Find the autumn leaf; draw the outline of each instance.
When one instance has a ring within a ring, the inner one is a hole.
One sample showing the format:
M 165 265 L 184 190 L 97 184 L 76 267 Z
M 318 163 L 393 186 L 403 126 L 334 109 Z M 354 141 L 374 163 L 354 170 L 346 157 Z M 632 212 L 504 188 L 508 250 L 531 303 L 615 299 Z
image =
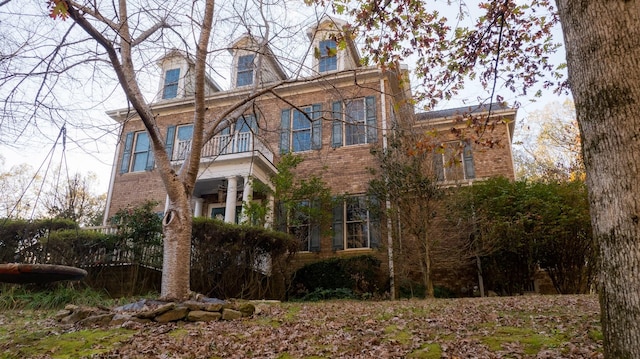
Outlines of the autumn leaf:
M 47 0 L 47 4 L 49 11 L 49 16 L 54 19 L 60 18 L 64 21 L 69 16 L 67 4 L 64 0 Z

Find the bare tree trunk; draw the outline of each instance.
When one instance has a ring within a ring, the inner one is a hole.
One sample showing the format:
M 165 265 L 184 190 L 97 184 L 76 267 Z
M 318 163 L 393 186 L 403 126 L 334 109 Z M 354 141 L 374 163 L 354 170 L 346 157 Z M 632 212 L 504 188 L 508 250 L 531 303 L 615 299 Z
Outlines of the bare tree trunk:
M 427 297 L 434 298 L 434 289 L 432 275 L 432 261 L 431 244 L 429 241 L 429 235 L 425 234 L 423 239 L 424 249 L 424 253 L 425 269 L 424 278 Z
M 477 272 L 478 276 L 479 289 L 480 295 L 481 297 L 485 297 L 484 283 L 483 278 L 482 270 L 481 259 L 479 255 L 476 255 Z
M 640 70 L 640 2 L 627 0 L 557 0 L 567 51 L 569 81 L 574 97 L 582 139 L 594 236 L 599 248 L 599 287 L 605 354 L 606 358 L 640 358 L 640 175 L 638 171 L 640 164 Z
M 190 295 L 190 266 L 192 222 L 191 199 L 200 163 L 201 151 L 204 142 L 203 138 L 205 114 L 205 73 L 209 39 L 211 34 L 215 0 L 207 0 L 206 4 L 196 51 L 195 71 L 196 75 L 194 102 L 194 128 L 192 142 L 192 151 L 184 163 L 178 174 L 179 181 L 176 180 L 168 158 L 164 154 L 164 147 L 162 143 L 154 144 L 154 154 L 160 154 L 161 175 L 170 200 L 169 208 L 163 220 L 164 245 L 163 254 L 163 267 L 161 297 L 165 299 L 184 300 Z
M 184 300 L 189 295 L 190 289 L 190 259 L 191 249 L 192 215 L 190 206 L 178 205 L 168 211 L 165 215 L 163 222 L 164 245 L 163 248 L 163 265 L 161 289 L 161 297 L 166 300 Z

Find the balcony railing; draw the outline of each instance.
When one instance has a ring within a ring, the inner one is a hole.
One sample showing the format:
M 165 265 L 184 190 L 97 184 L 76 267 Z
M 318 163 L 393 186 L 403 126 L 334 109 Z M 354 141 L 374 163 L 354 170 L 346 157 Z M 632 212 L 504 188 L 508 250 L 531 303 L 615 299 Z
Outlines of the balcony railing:
M 214 137 L 204 145 L 201 154 L 201 158 L 210 158 L 224 155 L 257 151 L 261 152 L 269 161 L 273 162 L 273 153 L 257 138 L 250 132 L 237 132 L 233 134 L 219 135 Z M 184 160 L 191 149 L 191 140 L 178 141 L 173 152 L 172 160 L 177 161 Z

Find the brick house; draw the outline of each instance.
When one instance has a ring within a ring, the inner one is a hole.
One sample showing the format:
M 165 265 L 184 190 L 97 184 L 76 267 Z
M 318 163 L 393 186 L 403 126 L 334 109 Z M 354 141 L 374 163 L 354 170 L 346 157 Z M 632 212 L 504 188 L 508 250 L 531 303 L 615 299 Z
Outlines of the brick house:
M 484 107 L 467 108 L 418 114 L 413 113 L 407 70 L 394 71 L 373 66 L 363 66 L 354 43 L 341 29 L 345 23 L 326 16 L 308 32 L 313 51 L 312 70 L 307 77 L 291 80 L 267 46 L 259 52 L 259 39 L 243 36 L 231 45 L 232 64 L 230 89 L 224 90 L 212 80 L 207 81 L 207 103 L 210 112 L 216 114 L 250 93 L 254 80 L 261 87 L 282 83 L 272 92 L 260 97 L 227 127 L 204 146 L 199 173 L 193 196 L 193 215 L 210 217 L 237 223 L 243 220 L 243 202 L 260 201 L 272 206 L 276 199 L 254 190 L 256 180 L 268 186 L 282 153 L 292 152 L 305 158 L 296 170 L 301 178 L 314 174 L 322 177 L 334 194 L 348 194 L 342 206 L 334 208 L 331 232 L 308 230 L 306 238 L 301 238 L 301 251 L 297 257 L 301 264 L 337 255 L 373 254 L 386 261 L 384 230 L 366 207 L 364 198 L 371 175 L 368 169 L 377 165 L 370 151 L 374 146 L 385 147 L 396 123 L 407 120 L 414 121 L 416 130 L 437 129 L 443 143 L 461 145 L 449 129 L 465 125 L 458 119 L 469 112 L 479 116 L 487 113 Z M 156 212 L 163 212 L 167 194 L 155 167 L 147 135 L 137 115 L 124 109 L 107 112 L 122 128 L 109 188 L 105 220 L 120 209 L 149 200 L 159 201 Z M 186 55 L 173 50 L 157 62 L 163 73 L 152 108 L 157 117 L 157 123 L 166 136 L 166 149 L 177 169 L 190 147 L 193 111 L 193 64 Z M 492 117 L 509 119 L 489 134 L 501 138 L 503 146 L 482 149 L 468 141 L 463 151 L 448 151 L 446 156 L 460 156 L 461 170 L 441 166 L 443 184 L 481 179 L 499 174 L 514 178 L 511 148 L 515 110 L 500 108 L 492 112 Z M 262 72 L 254 74 L 258 60 L 262 63 Z M 347 46 L 339 46 L 342 39 Z M 450 159 L 443 157 L 443 164 Z

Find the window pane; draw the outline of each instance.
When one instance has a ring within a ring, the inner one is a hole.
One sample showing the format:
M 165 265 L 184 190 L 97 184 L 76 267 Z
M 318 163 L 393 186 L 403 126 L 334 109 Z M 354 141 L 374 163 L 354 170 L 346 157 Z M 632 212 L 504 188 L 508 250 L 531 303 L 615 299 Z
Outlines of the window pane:
M 253 76 L 253 69 L 254 55 L 247 55 L 238 57 L 237 81 L 237 86 L 243 86 L 252 84 Z
M 311 149 L 311 121 L 309 120 L 310 116 L 311 109 L 312 108 L 308 107 L 303 109 L 306 113 L 303 113 L 298 110 L 293 110 L 292 129 L 292 151 L 295 152 L 306 151 Z
M 257 127 L 256 118 L 252 115 L 243 115 L 243 116 L 239 118 L 236 124 L 237 132 L 242 133 L 247 133 L 252 131 L 252 129 L 255 133 L 257 131 Z
M 311 137 L 310 130 L 305 131 L 297 131 L 293 133 L 292 140 L 292 151 L 294 152 L 307 151 L 311 149 Z
M 346 200 L 346 248 L 359 248 L 368 247 L 368 241 L 369 237 L 368 232 L 368 214 L 365 199 L 364 197 L 353 197 Z
M 178 141 L 187 141 L 192 139 L 193 135 L 193 125 L 185 125 L 187 126 L 182 126 L 178 127 L 178 131 L 177 136 Z
M 165 81 L 163 93 L 162 99 L 166 99 L 175 98 L 177 95 L 178 85 L 180 70 L 178 69 L 171 69 L 166 72 L 165 77 Z
M 132 171 L 143 171 L 146 169 L 146 165 L 150 149 L 149 146 L 149 140 L 147 132 L 137 132 L 136 135 L 136 140 L 134 150 L 134 155 Z
M 347 223 L 347 244 L 346 248 L 365 248 L 369 246 L 367 242 L 368 238 L 367 227 L 366 223 Z
M 444 164 L 445 180 L 464 180 L 464 170 L 462 166 L 462 149 L 459 142 L 449 142 L 444 144 L 445 148 L 444 155 Z
M 318 60 L 319 69 L 317 70 L 320 72 L 332 71 L 337 69 L 336 43 L 335 41 L 331 40 L 327 40 L 319 42 L 319 50 L 320 56 Z
M 292 127 L 294 130 L 303 129 L 307 129 L 311 127 L 311 121 L 309 121 L 310 116 L 311 118 L 310 110 L 309 108 L 305 108 L 306 115 L 298 110 L 294 110 L 293 113 L 293 122 Z
M 346 104 L 345 134 L 346 145 L 350 145 L 366 143 L 365 108 L 364 100 L 354 100 L 356 101 L 351 101 Z
M 310 227 L 309 206 L 309 201 L 301 201 L 296 208 L 292 209 L 289 218 L 289 233 L 293 235 L 298 241 L 300 246 L 299 249 L 302 251 L 310 251 Z

